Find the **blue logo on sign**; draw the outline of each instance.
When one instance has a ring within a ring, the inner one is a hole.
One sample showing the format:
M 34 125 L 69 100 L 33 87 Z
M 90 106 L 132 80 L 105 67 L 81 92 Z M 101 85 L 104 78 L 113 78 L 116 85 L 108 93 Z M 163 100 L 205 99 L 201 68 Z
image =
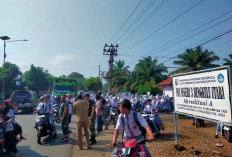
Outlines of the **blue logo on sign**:
M 219 83 L 223 83 L 224 81 L 224 75 L 220 73 L 217 78 Z

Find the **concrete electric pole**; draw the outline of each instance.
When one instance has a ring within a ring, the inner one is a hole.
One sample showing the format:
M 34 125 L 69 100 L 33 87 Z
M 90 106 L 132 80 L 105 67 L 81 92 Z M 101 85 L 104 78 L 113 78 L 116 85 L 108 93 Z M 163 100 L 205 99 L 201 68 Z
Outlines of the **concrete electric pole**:
M 118 53 L 117 52 L 118 44 L 115 45 L 117 46 L 112 45 L 112 44 L 108 46 L 106 43 L 103 50 L 103 52 L 104 50 L 103 55 L 108 55 L 110 56 L 109 63 L 109 70 L 108 85 L 108 93 L 112 93 L 112 78 L 113 68 L 114 56 L 116 57 Z

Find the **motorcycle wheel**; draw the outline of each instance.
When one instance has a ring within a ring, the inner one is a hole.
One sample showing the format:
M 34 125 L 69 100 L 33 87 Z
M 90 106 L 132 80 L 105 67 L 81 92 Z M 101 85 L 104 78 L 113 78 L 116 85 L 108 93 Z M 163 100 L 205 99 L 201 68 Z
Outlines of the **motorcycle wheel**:
M 228 142 L 232 142 L 232 135 L 231 130 L 227 130 L 226 132 L 226 136 L 225 136 Z
M 112 123 L 115 127 L 117 123 L 117 120 L 114 118 L 112 119 Z
M 41 145 L 42 144 L 41 141 L 41 136 L 42 138 L 41 132 L 38 132 L 37 143 Z

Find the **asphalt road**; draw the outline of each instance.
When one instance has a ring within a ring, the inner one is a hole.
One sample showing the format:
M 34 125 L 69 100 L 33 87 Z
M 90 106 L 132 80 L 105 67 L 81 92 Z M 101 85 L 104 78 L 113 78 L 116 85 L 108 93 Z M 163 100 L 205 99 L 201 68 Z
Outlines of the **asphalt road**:
M 20 157 L 71 157 L 72 155 L 72 150 L 73 144 L 76 141 L 72 138 L 70 138 L 70 142 L 68 143 L 61 143 L 60 140 L 63 137 L 60 124 L 56 124 L 57 130 L 58 135 L 56 139 L 47 137 L 43 137 L 42 140 L 43 145 L 41 145 L 37 144 L 37 132 L 35 128 L 34 130 L 35 119 L 35 115 L 27 113 L 21 113 L 17 115 L 16 116 L 16 121 L 21 125 L 23 130 L 23 134 L 27 139 L 20 142 L 17 146 L 19 154 Z M 73 116 L 72 120 L 73 119 L 71 123 L 70 124 L 70 130 L 75 131 L 76 124 L 74 120 L 75 119 Z M 14 155 L 10 154 L 8 154 L 7 157 L 11 157 Z

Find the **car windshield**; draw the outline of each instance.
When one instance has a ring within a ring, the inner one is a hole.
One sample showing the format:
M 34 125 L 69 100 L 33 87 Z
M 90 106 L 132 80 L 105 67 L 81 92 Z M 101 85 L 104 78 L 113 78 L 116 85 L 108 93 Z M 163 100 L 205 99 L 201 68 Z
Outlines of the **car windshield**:
M 30 92 L 26 91 L 16 91 L 18 92 L 14 92 L 12 96 L 12 99 L 17 98 L 26 98 L 24 97 L 30 98 L 31 97 Z
M 58 92 L 73 92 L 73 86 L 61 85 L 55 85 L 54 88 L 55 91 Z

